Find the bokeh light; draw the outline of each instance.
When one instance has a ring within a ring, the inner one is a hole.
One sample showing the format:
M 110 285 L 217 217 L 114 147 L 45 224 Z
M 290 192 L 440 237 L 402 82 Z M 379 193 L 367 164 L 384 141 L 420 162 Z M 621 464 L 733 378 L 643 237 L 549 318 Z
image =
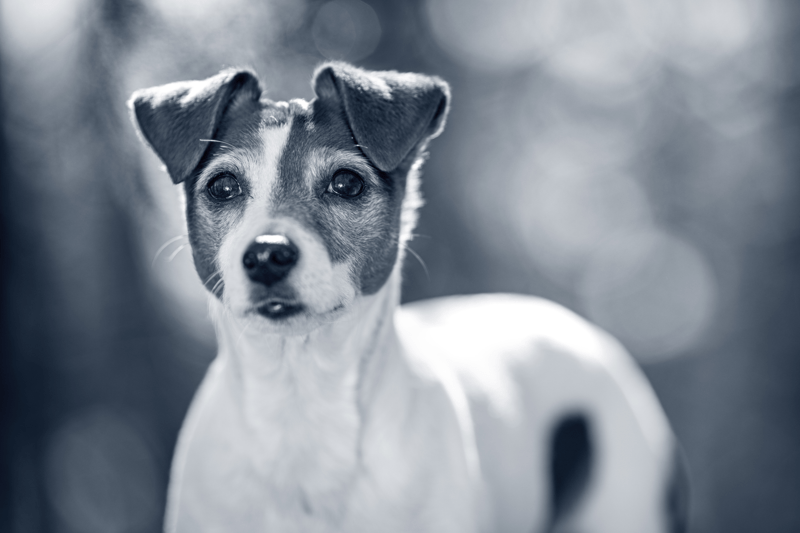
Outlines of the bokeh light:
M 661 193 L 673 177 L 659 173 L 656 184 L 640 174 L 652 172 L 644 162 L 661 140 L 672 135 L 673 124 L 663 118 L 664 80 L 674 68 L 692 78 L 679 82 L 685 100 L 673 103 L 707 123 L 729 139 L 738 138 L 751 147 L 761 121 L 768 117 L 759 88 L 770 77 L 769 63 L 755 61 L 746 66 L 737 65 L 738 56 L 763 52 L 761 36 L 767 21 L 762 2 L 656 2 L 647 5 L 633 1 L 452 2 L 448 0 L 430 0 L 425 4 L 431 29 L 444 50 L 465 67 L 483 72 L 471 91 L 482 99 L 482 107 L 465 124 L 474 129 L 481 121 L 494 120 L 509 125 L 503 133 L 493 130 L 459 138 L 467 147 L 461 154 L 466 163 L 458 169 L 462 180 L 473 183 L 479 194 L 464 194 L 465 211 L 481 217 L 474 229 L 498 252 L 510 241 L 523 245 L 525 259 L 534 263 L 553 282 L 575 292 L 584 312 L 620 337 L 642 360 L 688 354 L 714 321 L 717 276 L 703 252 L 686 239 L 666 231 L 660 221 L 661 199 L 654 204 L 652 195 Z M 773 204 L 762 196 L 793 187 L 772 167 L 755 181 L 746 159 L 762 168 L 770 162 L 761 148 L 743 148 L 720 157 L 696 157 L 702 166 L 680 185 L 688 189 L 685 201 L 691 203 L 718 198 L 728 203 L 732 219 L 714 212 L 739 237 L 789 228 L 784 211 L 763 214 L 760 206 Z M 632 289 L 623 297 L 613 283 L 600 290 L 613 268 L 627 268 L 652 277 L 647 287 L 675 285 L 670 302 L 657 290 Z M 510 88 L 488 83 L 504 70 L 522 72 L 523 84 Z M 655 261 L 662 265 L 659 274 L 645 265 Z M 621 235 L 635 235 L 622 248 Z M 637 322 L 653 319 L 649 329 Z M 688 287 L 683 298 L 677 286 Z M 658 308 L 658 314 L 643 311 Z
M 533 2 L 522 0 L 431 0 L 426 3 L 428 17 L 435 36 L 444 48 L 463 64 L 487 70 L 507 69 L 528 66 L 541 55 L 548 36 L 542 32 L 549 9 L 554 2 Z
M 650 361 L 686 352 L 699 339 L 714 317 L 716 301 L 716 281 L 713 273 L 701 254 L 690 244 L 674 236 L 650 229 L 641 229 L 610 235 L 595 249 L 583 272 L 579 292 L 588 315 L 597 324 L 616 334 L 623 343 L 643 360 Z
M 130 533 L 153 530 L 160 520 L 159 513 L 163 491 L 160 487 L 157 463 L 146 441 L 138 431 L 113 411 L 102 408 L 90 409 L 72 414 L 54 433 L 48 442 L 46 463 L 47 493 L 54 508 L 72 531 L 88 533 Z
M 338 60 L 356 61 L 364 58 L 374 52 L 380 40 L 381 32 L 380 24 L 376 13 L 368 4 L 355 0 L 336 0 L 326 3 L 321 6 L 314 17 L 311 32 L 318 51 L 327 59 Z
M 0 2 L 0 22 L 2 26 L 0 41 L 8 52 L 29 57 L 46 52 L 48 47 L 53 47 L 76 32 L 76 26 L 86 22 L 86 19 L 92 15 L 91 3 L 87 0 L 34 0 L 23 2 L 5 1 Z

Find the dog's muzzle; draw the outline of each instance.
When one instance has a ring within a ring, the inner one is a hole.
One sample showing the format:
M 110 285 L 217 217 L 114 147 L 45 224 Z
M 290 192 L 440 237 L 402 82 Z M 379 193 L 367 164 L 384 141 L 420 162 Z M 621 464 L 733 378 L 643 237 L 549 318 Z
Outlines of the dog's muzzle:
M 243 258 L 243 265 L 248 276 L 252 281 L 269 286 L 273 285 L 286 277 L 298 261 L 299 252 L 296 246 L 287 238 L 281 235 L 259 235 L 250 245 L 245 252 Z

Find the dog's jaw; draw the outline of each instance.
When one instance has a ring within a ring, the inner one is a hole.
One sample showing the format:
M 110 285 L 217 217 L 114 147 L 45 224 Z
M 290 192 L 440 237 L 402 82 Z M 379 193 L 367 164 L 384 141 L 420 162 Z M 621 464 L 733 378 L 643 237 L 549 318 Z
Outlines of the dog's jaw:
M 222 310 L 240 323 L 246 324 L 250 331 L 262 333 L 279 333 L 285 335 L 305 335 L 322 325 L 336 320 L 348 310 L 358 296 L 356 287 L 352 283 L 349 265 L 345 263 L 335 264 L 331 262 L 322 244 L 316 236 L 292 219 L 283 217 L 269 217 L 255 208 L 246 213 L 241 222 L 231 233 L 220 248 L 219 265 L 226 289 L 220 302 L 218 314 Z M 275 287 L 267 288 L 248 280 L 241 263 L 241 258 L 248 243 L 260 234 L 274 234 L 285 235 L 300 248 L 300 258 L 296 266 L 284 282 Z M 275 301 L 298 308 L 296 313 L 273 318 L 261 312 L 259 308 Z

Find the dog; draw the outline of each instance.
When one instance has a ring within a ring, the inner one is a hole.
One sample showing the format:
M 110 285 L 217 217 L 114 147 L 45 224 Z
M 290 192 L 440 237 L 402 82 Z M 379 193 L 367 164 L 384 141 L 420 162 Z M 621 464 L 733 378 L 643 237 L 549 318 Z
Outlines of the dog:
M 675 439 L 657 398 L 635 363 L 613 338 L 556 304 L 532 297 L 506 294 L 447 297 L 399 307 L 401 265 L 420 205 L 419 175 L 429 142 L 443 130 L 451 99 L 448 85 L 440 78 L 417 74 L 366 71 L 344 63 L 326 63 L 316 70 L 312 83 L 316 99 L 279 102 L 267 99 L 254 72 L 246 69 L 224 71 L 205 80 L 174 83 L 135 92 L 129 103 L 139 134 L 161 160 L 174 183 L 183 185 L 188 235 L 197 272 L 207 288 L 220 349 L 193 400 L 179 436 L 171 471 L 165 526 L 166 532 L 350 532 L 525 532 L 677 533 L 685 530 L 686 499 Z

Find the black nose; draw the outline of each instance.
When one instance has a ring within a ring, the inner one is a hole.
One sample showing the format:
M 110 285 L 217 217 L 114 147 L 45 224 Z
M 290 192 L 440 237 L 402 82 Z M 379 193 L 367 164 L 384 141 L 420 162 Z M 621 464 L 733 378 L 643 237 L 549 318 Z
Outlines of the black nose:
M 298 251 L 295 245 L 285 237 L 281 235 L 261 235 L 256 238 L 246 251 L 243 257 L 243 264 L 246 272 L 251 280 L 262 283 L 268 286 L 276 283 L 286 277 L 298 260 Z

